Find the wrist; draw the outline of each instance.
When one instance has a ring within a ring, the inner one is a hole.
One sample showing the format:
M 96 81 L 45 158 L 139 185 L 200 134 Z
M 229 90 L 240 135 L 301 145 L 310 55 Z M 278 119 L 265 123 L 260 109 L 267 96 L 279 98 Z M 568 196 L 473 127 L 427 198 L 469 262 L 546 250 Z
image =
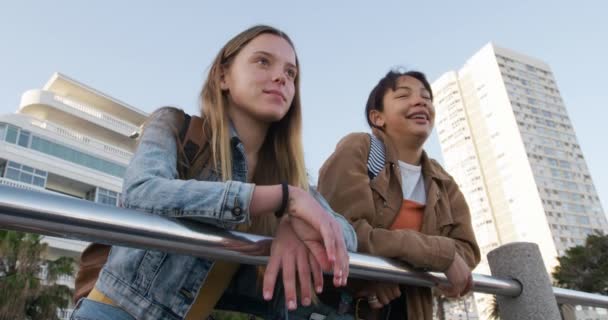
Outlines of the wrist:
M 288 210 L 289 201 L 290 193 L 289 186 L 287 182 L 283 182 L 280 184 L 281 192 L 281 200 L 280 204 L 278 208 L 274 213 L 277 218 L 281 218 Z
M 294 205 L 298 198 L 301 198 L 303 190 L 300 188 L 293 186 L 289 185 L 288 187 L 289 191 L 289 197 L 288 199 L 285 213 L 288 215 L 293 216 L 297 218 L 299 216 L 299 212 L 296 209 Z

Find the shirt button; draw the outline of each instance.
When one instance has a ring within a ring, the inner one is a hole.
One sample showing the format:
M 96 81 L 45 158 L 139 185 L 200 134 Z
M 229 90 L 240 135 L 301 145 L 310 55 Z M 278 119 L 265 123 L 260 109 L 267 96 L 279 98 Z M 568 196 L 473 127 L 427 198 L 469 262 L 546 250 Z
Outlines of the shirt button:
M 387 201 L 384 201 L 383 204 L 385 208 L 389 206 L 388 205 Z
M 242 212 L 242 209 L 239 207 L 237 207 L 233 209 L 232 212 L 236 217 L 241 216 Z

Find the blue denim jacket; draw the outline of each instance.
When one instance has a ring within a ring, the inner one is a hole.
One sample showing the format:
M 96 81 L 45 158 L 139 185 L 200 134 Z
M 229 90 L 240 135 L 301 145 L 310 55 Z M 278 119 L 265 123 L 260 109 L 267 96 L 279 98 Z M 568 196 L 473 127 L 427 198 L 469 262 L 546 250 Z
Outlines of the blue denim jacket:
M 172 109 L 167 108 L 155 113 L 148 123 L 125 175 L 123 187 L 122 200 L 124 207 L 171 217 L 188 218 L 226 228 L 234 228 L 237 224 L 250 222 L 249 208 L 254 185 L 246 182 L 247 170 L 244 148 L 234 129 L 232 138 L 233 156 L 233 181 L 222 182 L 218 174 L 207 172 L 196 180 L 179 180 L 176 167 L 177 153 L 175 131 L 170 122 Z M 95 286 L 126 311 L 138 319 L 184 319 L 214 262 L 207 259 L 156 251 L 114 246 Z M 325 200 L 317 192 L 311 191 L 324 208 L 331 212 L 341 224 L 347 249 L 356 252 L 356 234 L 348 222 L 340 215 L 333 212 Z

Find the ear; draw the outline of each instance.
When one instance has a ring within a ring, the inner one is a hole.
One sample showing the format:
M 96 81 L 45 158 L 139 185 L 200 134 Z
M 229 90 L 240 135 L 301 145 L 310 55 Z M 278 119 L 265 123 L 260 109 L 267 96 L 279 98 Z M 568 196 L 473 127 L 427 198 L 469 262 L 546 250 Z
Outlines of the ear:
M 221 67 L 220 68 L 220 79 L 219 81 L 221 90 L 225 91 L 229 89 L 227 81 L 227 71 L 223 66 Z
M 385 124 L 385 120 L 383 112 L 380 111 L 376 109 L 372 109 L 369 113 L 369 118 L 372 124 L 377 127 L 382 128 Z

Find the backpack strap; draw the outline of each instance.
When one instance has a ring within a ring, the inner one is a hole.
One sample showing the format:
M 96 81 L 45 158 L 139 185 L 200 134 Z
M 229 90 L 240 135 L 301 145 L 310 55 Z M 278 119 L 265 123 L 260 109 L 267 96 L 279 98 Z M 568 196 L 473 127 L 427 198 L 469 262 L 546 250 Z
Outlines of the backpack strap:
M 373 134 L 369 134 L 371 143 L 370 144 L 370 151 L 368 157 L 367 164 L 369 180 L 373 180 L 380 172 L 384 168 L 385 164 L 385 148 L 384 143 Z
M 202 170 L 209 157 L 200 157 L 205 153 L 209 154 L 209 136 L 204 129 L 204 121 L 201 117 L 189 115 L 180 110 L 183 115 L 183 120 L 180 124 L 178 136 L 178 171 L 180 179 L 190 179 L 196 176 Z

